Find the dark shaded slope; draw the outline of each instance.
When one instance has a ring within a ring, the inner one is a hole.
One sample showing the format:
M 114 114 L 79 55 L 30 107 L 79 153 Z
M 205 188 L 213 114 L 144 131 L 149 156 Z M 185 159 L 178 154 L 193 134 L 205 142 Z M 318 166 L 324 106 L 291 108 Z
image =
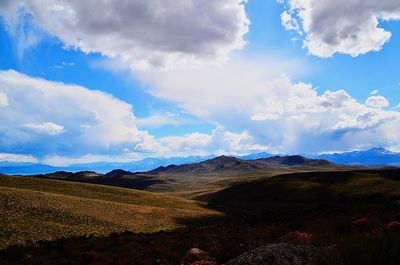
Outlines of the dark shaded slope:
M 206 199 L 213 204 L 236 203 L 257 203 L 261 202 L 274 203 L 313 203 L 344 202 L 346 201 L 359 202 L 391 200 L 398 200 L 400 197 L 400 169 L 382 169 L 380 170 L 362 170 L 335 172 L 307 172 L 281 175 L 266 179 L 250 182 L 237 184 L 213 194 Z

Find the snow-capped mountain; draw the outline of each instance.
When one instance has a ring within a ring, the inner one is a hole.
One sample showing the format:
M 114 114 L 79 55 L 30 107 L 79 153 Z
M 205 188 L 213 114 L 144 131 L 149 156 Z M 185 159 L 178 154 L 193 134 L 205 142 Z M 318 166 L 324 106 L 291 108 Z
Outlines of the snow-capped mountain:
M 400 166 L 400 153 L 395 153 L 379 147 L 380 148 L 374 148 L 364 151 L 356 151 L 340 153 L 316 155 L 307 156 L 309 157 L 323 159 L 336 163 L 341 164 L 347 164 L 370 165 L 395 165 Z

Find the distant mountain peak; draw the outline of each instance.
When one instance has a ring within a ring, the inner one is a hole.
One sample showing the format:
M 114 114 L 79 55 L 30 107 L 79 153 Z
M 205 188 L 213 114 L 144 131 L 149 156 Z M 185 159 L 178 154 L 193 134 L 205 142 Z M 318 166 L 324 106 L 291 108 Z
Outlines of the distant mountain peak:
M 253 160 L 265 158 L 272 157 L 273 155 L 269 153 L 265 152 L 261 152 L 261 153 L 250 154 L 241 156 L 238 157 L 245 160 Z
M 378 154 L 386 155 L 387 154 L 392 154 L 392 152 L 382 147 L 375 147 L 370 149 L 366 152 L 372 152 Z
M 238 158 L 231 156 L 223 155 L 219 155 L 221 156 L 218 156 L 214 158 L 209 159 L 208 161 L 209 161 L 216 160 L 214 161 L 223 160 L 239 160 Z
M 400 153 L 392 152 L 384 148 L 380 147 L 375 147 L 370 149 L 362 151 L 356 151 L 340 153 L 321 155 L 317 157 L 320 158 L 325 159 L 335 163 L 342 164 L 365 165 L 373 166 L 375 167 L 379 167 L 383 165 L 391 165 L 396 166 L 400 165 Z

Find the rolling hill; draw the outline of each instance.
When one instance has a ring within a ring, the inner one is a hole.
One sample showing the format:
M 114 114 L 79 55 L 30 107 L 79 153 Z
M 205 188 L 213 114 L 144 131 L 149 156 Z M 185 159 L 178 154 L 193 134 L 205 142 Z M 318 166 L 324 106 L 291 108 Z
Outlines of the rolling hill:
M 153 232 L 171 229 L 181 226 L 180 219 L 212 215 L 216 213 L 206 209 L 196 202 L 161 194 L 107 186 L 29 177 L 15 177 L 0 175 L 0 214 L 1 218 L 0 227 L 0 250 L 10 245 L 20 244 L 42 240 L 52 240 L 62 237 L 80 236 L 92 234 L 97 235 L 107 235 L 113 232 L 133 231 L 138 232 Z
M 105 174 L 99 173 L 92 171 L 79 171 L 74 173 L 65 171 L 57 171 L 53 173 L 34 175 L 34 177 L 41 178 L 80 182 L 105 185 L 158 192 L 168 192 L 183 195 L 189 197 L 195 194 L 206 192 L 210 192 L 227 187 L 235 183 L 244 181 L 273 176 L 286 173 L 328 170 L 336 171 L 353 169 L 353 167 L 339 165 L 331 163 L 325 160 L 315 159 L 311 159 L 300 156 L 277 156 L 252 160 L 247 160 L 226 156 L 221 156 L 191 164 L 161 166 L 151 171 L 135 173 L 121 169 L 115 169 Z
M 177 166 L 172 165 L 165 167 L 160 167 L 153 170 L 147 173 L 179 174 L 193 174 L 197 175 L 218 174 L 231 174 L 261 172 L 267 170 L 267 168 L 251 161 L 243 160 L 238 158 L 226 156 L 220 156 L 215 158 L 207 160 L 202 162 L 190 164 L 186 164 Z
M 314 167 L 335 168 L 343 167 L 327 161 L 319 159 L 311 159 L 296 155 L 294 156 L 275 156 L 267 158 L 260 158 L 252 160 L 247 160 L 226 156 L 221 156 L 201 162 L 197 163 L 181 165 L 170 165 L 166 167 L 162 166 L 147 173 L 176 174 L 183 174 L 206 175 L 218 174 L 229 175 L 263 173 L 268 173 L 277 169 L 285 170 L 291 167 L 301 168 L 304 167 L 311 171 Z
M 161 194 L 80 183 L 27 177 L 0 177 L 0 212 L 5 221 L 0 224 L 1 242 L 5 246 L 30 240 L 47 239 L 53 240 L 22 246 L 12 246 L 0 252 L 0 264 L 179 264 L 186 252 L 194 246 L 210 253 L 221 265 L 243 253 L 264 245 L 280 243 L 323 246 L 331 254 L 321 256 L 332 261 L 319 264 L 396 264 L 399 256 L 398 245 L 400 241 L 400 169 L 388 168 L 339 171 L 329 171 L 299 172 L 252 179 L 244 177 L 238 182 L 201 194 L 197 198 L 203 201 L 209 211 L 191 201 Z M 290 163 L 293 170 L 304 167 L 298 166 L 311 161 L 296 158 L 284 159 L 274 157 L 269 163 Z M 222 161 L 228 160 L 230 166 L 244 168 L 248 165 L 223 156 Z M 211 168 L 219 168 L 218 158 L 206 165 Z M 143 231 L 147 233 L 108 233 L 126 231 Z M 178 227 L 185 226 L 165 232 L 158 230 Z M 200 179 L 214 181 L 209 175 Z M 93 177 L 93 172 L 86 172 L 87 178 Z M 85 236 L 92 232 L 100 236 Z M 197 179 L 187 179 L 195 183 Z M 374 262 L 368 263 L 366 257 Z
M 241 183 L 239 183 L 210 195 L 207 199 L 214 204 L 222 204 L 227 203 L 231 204 L 242 203 L 250 204 L 267 203 L 291 203 L 295 204 L 306 203 L 312 203 L 316 204 L 327 203 L 363 202 L 367 203 L 372 202 L 396 202 L 400 197 L 400 169 L 392 168 L 394 169 L 379 169 L 340 171 L 303 172 L 279 175 L 274 177 Z
M 338 171 L 349 170 L 359 168 L 334 164 L 324 160 L 316 159 L 310 159 L 300 156 L 292 156 L 263 158 L 252 160 L 245 160 L 234 157 L 220 156 L 203 162 L 181 165 L 174 165 L 164 166 L 148 172 L 137 174 L 145 178 L 150 178 L 161 182 L 155 183 L 146 187 L 146 190 L 165 192 L 171 192 L 177 195 L 188 197 L 196 196 L 228 187 L 236 183 L 253 180 L 272 177 L 273 176 L 298 172 L 321 171 L 325 170 Z

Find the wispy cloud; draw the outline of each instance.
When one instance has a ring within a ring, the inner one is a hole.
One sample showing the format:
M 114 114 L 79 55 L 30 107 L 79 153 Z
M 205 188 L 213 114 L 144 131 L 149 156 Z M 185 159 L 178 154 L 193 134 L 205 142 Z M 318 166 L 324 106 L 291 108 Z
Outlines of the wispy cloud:
M 63 61 L 62 63 L 55 66 L 55 68 L 61 69 L 67 66 L 73 66 L 76 64 L 73 62 L 65 62 Z
M 45 123 L 37 124 L 27 124 L 23 126 L 35 132 L 40 133 L 41 133 L 53 136 L 61 134 L 65 132 L 65 130 L 63 126 L 50 122 L 43 122 Z
M 375 89 L 376 90 L 371 91 L 370 95 L 375 95 L 379 93 L 379 90 Z
M 143 118 L 138 118 L 137 120 L 137 124 L 139 127 L 148 128 L 156 128 L 167 125 L 176 126 L 182 125 L 184 122 L 183 118 L 176 114 L 170 112 L 166 112 L 162 114 L 157 114 Z
M 26 155 L 7 153 L 0 153 L 0 161 L 15 162 L 24 162 L 37 163 L 38 161 L 36 158 L 31 155 Z

